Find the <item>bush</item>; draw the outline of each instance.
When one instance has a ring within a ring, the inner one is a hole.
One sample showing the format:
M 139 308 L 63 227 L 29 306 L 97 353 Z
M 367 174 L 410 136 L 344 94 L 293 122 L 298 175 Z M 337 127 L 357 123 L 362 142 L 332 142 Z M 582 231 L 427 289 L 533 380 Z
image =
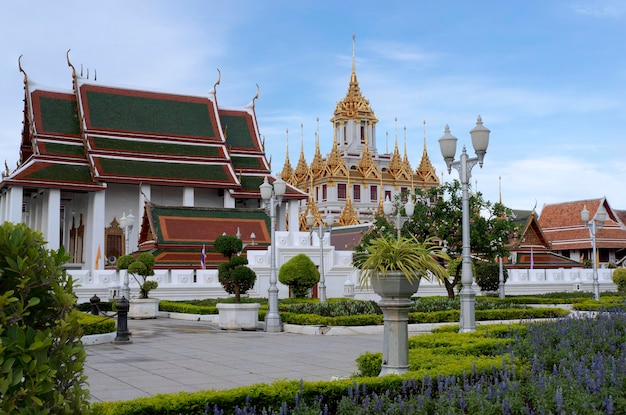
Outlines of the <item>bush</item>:
M 121 270 L 125 269 L 136 281 L 139 285 L 140 289 L 140 298 L 144 299 L 148 298 L 149 292 L 158 287 L 158 282 L 146 279 L 150 276 L 154 275 L 155 258 L 153 254 L 144 251 L 137 259 L 132 255 L 125 255 L 119 258 L 116 269 Z
M 621 295 L 626 295 L 626 268 L 618 268 L 613 271 L 612 279 L 615 284 L 617 285 L 618 291 Z
M 238 237 L 227 235 L 221 235 L 215 239 L 214 244 L 215 251 L 223 254 L 229 260 L 218 265 L 218 279 L 227 293 L 235 295 L 236 302 L 241 302 L 241 295 L 245 293 L 254 286 L 256 279 L 256 274 L 252 269 L 247 266 L 248 262 L 246 258 L 234 255 L 242 251 L 242 242 Z
M 474 264 L 475 281 L 479 286 L 482 291 L 497 291 L 499 288 L 499 265 L 496 263 L 479 261 Z M 508 275 L 506 268 L 503 268 L 504 280 L 506 282 Z
M 298 254 L 282 265 L 279 271 L 278 281 L 290 287 L 291 295 L 297 298 L 304 298 L 308 296 L 308 291 L 320 281 L 320 272 L 310 258 L 304 254 Z
M 116 332 L 116 324 L 114 319 L 110 317 L 106 317 L 98 316 L 90 314 L 81 313 L 77 311 L 73 311 L 76 315 L 78 321 L 81 326 L 84 335 L 89 335 Z
M 0 229 L 0 413 L 79 414 L 88 411 L 88 394 L 83 367 L 86 353 L 80 340 L 82 333 L 77 314 L 72 312 L 75 301 L 72 279 L 62 266 L 71 258 L 62 250 L 46 250 L 42 233 L 31 230 L 25 225 L 5 222 Z

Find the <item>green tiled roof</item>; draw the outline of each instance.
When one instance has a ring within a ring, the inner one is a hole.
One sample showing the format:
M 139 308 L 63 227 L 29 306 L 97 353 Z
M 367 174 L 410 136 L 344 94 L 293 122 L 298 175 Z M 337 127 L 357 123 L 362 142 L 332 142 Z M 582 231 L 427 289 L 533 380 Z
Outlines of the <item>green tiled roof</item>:
M 122 150 L 127 151 L 158 154 L 177 155 L 215 157 L 219 157 L 221 153 L 217 147 L 202 145 L 186 145 L 182 144 L 166 143 L 155 141 L 148 142 L 98 137 L 92 137 L 94 149 L 101 150 L 110 150 L 117 151 Z
M 243 169 L 250 168 L 258 169 L 265 168 L 263 164 L 260 157 L 252 157 L 232 156 L 231 158 L 234 169 L 237 170 L 240 168 L 245 168 Z
M 74 145 L 61 143 L 51 142 L 41 142 L 42 152 L 48 155 L 69 156 L 80 157 L 84 157 L 84 145 Z
M 254 176 L 242 176 L 240 181 L 242 186 L 243 191 L 244 190 L 253 191 L 260 191 L 259 188 L 261 184 L 262 184 L 264 180 L 262 177 Z
M 242 115 L 240 116 L 226 115 L 220 112 L 220 119 L 224 133 L 225 131 L 227 145 L 236 148 L 242 148 L 257 149 L 253 141 L 251 132 L 248 126 L 247 117 Z
M 64 99 L 41 96 L 38 98 L 40 104 L 42 125 L 44 132 L 78 136 L 80 133 L 76 101 L 71 99 Z
M 77 165 L 56 164 L 52 165 L 49 165 L 27 174 L 25 178 L 33 180 L 57 181 L 87 183 L 93 183 L 92 177 L 89 168 L 85 165 Z
M 208 99 L 206 104 L 195 102 L 187 102 L 170 99 L 160 99 L 145 97 L 116 94 L 96 91 L 86 91 L 90 125 L 92 128 L 168 135 L 189 136 L 213 138 L 215 135 L 209 112 Z
M 121 159 L 114 159 L 95 157 L 93 158 L 99 162 L 101 169 L 100 174 L 107 176 L 118 176 L 138 178 L 145 177 L 171 179 L 180 179 L 195 180 L 201 182 L 223 182 L 230 183 L 231 179 L 224 165 L 176 163 L 157 161 L 145 161 Z

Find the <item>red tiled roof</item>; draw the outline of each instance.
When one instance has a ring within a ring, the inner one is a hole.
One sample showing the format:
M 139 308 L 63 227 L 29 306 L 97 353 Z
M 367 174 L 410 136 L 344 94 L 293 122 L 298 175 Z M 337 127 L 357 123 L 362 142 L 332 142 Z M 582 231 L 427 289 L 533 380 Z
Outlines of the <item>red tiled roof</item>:
M 592 244 L 590 234 L 581 219 L 580 213 L 585 206 L 590 211 L 590 217 L 594 217 L 601 204 L 603 205 L 607 212 L 607 218 L 603 227 L 596 230 L 596 247 L 601 248 L 626 248 L 626 227 L 604 198 L 547 205 L 543 208 L 539 221 L 546 236 L 550 241 L 554 250 L 579 249 L 589 249 Z

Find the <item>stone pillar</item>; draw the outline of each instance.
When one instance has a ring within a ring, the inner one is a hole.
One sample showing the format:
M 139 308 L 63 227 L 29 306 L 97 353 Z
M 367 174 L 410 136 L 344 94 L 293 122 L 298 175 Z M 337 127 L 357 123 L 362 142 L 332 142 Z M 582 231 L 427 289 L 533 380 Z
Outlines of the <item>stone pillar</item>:
M 379 305 L 383 313 L 384 320 L 383 358 L 382 365 L 382 369 L 379 376 L 383 376 L 389 374 L 402 374 L 407 372 L 409 368 L 408 347 L 408 313 L 411 307 L 411 302 L 410 298 L 393 297 L 380 300 Z

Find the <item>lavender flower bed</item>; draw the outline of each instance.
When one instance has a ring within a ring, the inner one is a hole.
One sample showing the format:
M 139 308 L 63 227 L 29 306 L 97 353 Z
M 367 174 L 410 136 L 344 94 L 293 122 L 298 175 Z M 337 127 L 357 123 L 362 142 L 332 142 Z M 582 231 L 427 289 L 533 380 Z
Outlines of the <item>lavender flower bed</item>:
M 398 390 L 372 391 L 364 384 L 355 384 L 347 390 L 342 398 L 333 400 L 319 395 L 309 400 L 303 390 L 291 403 L 284 403 L 281 408 L 259 409 L 247 403 L 236 409 L 235 414 L 364 414 L 598 414 L 626 414 L 626 312 L 599 313 L 596 317 L 563 319 L 545 323 L 531 324 L 525 334 L 518 334 L 508 351 L 516 362 L 505 361 L 503 367 L 481 372 L 474 371 L 457 376 L 425 377 L 421 379 L 407 379 Z M 225 414 L 217 407 L 207 407 L 205 414 Z

